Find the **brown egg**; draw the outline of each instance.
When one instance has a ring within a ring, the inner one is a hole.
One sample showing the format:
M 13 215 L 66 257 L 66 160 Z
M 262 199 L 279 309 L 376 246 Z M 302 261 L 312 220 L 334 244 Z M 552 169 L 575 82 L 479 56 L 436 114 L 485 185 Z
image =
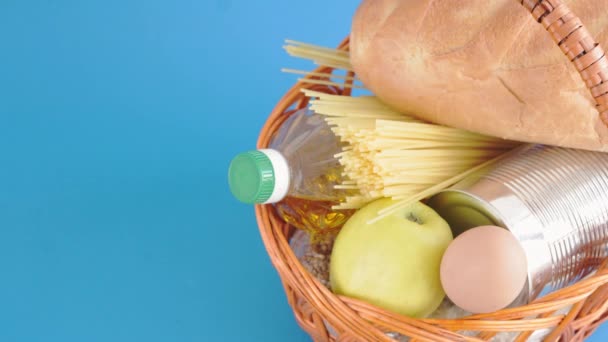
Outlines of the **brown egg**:
M 514 301 L 524 287 L 527 276 L 527 259 L 524 251 L 517 239 L 507 230 L 499 227 L 491 226 L 482 226 L 468 230 L 457 237 L 448 247 L 442 259 L 440 273 L 442 285 L 447 295 L 452 302 L 463 309 L 473 313 L 489 313 L 507 307 Z

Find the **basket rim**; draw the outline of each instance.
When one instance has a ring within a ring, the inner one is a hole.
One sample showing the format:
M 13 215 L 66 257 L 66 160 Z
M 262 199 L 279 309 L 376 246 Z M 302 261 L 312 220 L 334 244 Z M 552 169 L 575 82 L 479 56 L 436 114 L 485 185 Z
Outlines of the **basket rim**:
M 546 339 L 555 340 L 562 337 L 567 341 L 578 340 L 588 336 L 608 318 L 608 257 L 595 274 L 574 284 L 541 297 L 526 305 L 485 314 L 473 315 L 458 319 L 417 319 L 395 314 L 366 303 L 334 294 L 304 269 L 289 246 L 288 238 L 292 228 L 280 220 L 270 205 L 255 205 L 256 219 L 265 248 L 282 281 L 289 301 L 298 322 L 315 340 L 326 341 L 334 340 L 329 331 L 327 324 L 339 333 L 341 340 L 351 338 L 378 341 L 391 341 L 385 331 L 394 331 L 411 337 L 415 340 L 452 341 L 481 341 L 489 339 L 499 332 L 510 331 L 522 333 L 515 341 L 524 341 L 535 331 L 543 329 L 554 329 Z M 350 96 L 350 89 L 307 84 L 305 80 L 320 77 L 307 75 L 286 92 L 271 112 L 259 134 L 256 148 L 266 148 L 271 137 L 288 116 L 308 104 L 308 99 L 301 90 L 308 89 L 329 93 Z M 541 23 L 555 10 L 571 13 L 560 0 L 542 0 L 537 2 L 520 1 Z M 476 337 L 465 336 L 456 332 L 461 330 L 480 331 Z M 348 37 L 338 45 L 338 49 L 348 51 L 350 42 Z M 313 71 L 317 73 L 332 73 L 333 68 L 322 66 Z M 560 42 L 568 37 L 552 36 Z M 555 313 L 571 306 L 567 313 Z M 539 5 L 543 5 L 544 12 L 537 11 Z M 608 114 L 608 108 L 600 115 Z

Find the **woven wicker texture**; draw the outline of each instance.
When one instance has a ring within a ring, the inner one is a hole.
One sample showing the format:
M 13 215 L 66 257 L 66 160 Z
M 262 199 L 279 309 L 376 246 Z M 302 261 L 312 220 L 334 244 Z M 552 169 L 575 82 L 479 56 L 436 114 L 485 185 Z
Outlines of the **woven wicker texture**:
M 537 330 L 552 329 L 544 341 L 582 341 L 608 318 L 608 261 L 604 262 L 594 275 L 568 287 L 545 296 L 525 306 L 502 310 L 494 313 L 469 316 L 462 319 L 415 319 L 394 314 L 363 302 L 335 295 L 305 270 L 289 246 L 289 240 L 294 230 L 279 218 L 271 206 L 258 205 L 255 209 L 261 236 L 271 260 L 281 279 L 298 323 L 316 341 L 391 341 L 386 332 L 393 332 L 411 337 L 411 341 L 488 341 L 501 332 L 519 332 L 515 341 L 525 341 Z M 596 100 L 604 121 L 608 123 L 608 62 L 602 50 L 568 8 L 558 0 L 521 1 L 539 22 L 543 23 L 561 49 L 575 64 Z M 308 84 L 304 81 L 297 84 L 285 94 L 273 110 L 261 132 L 258 142 L 258 148 L 266 148 L 273 134 L 289 115 L 309 104 L 301 89 L 311 89 L 332 94 L 350 95 L 350 88 Z M 332 68 L 320 67 L 316 73 L 332 73 Z M 475 331 L 477 336 L 465 336 L 458 331 Z M 348 50 L 348 39 L 338 46 L 343 50 Z M 308 79 L 325 80 L 329 79 L 309 74 Z
M 522 0 L 521 4 L 530 11 L 533 17 L 542 24 L 563 52 L 575 66 L 592 95 L 595 99 L 600 116 L 603 122 L 608 126 L 608 60 L 603 49 L 584 26 L 581 20 L 560 0 Z

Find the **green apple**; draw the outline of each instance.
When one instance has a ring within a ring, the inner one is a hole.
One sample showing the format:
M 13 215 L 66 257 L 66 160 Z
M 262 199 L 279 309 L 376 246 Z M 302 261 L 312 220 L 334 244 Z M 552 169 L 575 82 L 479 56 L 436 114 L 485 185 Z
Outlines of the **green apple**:
M 379 211 L 395 203 L 392 199 L 379 199 L 358 210 L 346 223 L 338 235 L 332 252 L 330 264 L 330 282 L 334 293 L 361 300 L 393 312 L 413 317 L 426 317 L 436 310 L 445 296 L 440 280 L 440 265 L 442 256 L 453 238 L 449 225 L 434 210 L 420 202 L 416 202 L 388 216 L 369 224 L 368 222 L 376 217 Z

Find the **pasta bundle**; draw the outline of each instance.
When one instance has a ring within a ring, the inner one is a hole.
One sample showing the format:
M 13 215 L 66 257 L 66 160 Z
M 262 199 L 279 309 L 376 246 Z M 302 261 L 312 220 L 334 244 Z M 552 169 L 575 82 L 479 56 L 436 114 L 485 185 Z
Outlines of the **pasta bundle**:
M 336 208 L 341 209 L 356 209 L 375 199 L 386 197 L 399 200 L 394 206 L 380 213 L 379 218 L 413 201 L 422 200 L 453 184 L 467 175 L 503 157 L 507 151 L 512 150 L 518 143 L 473 133 L 460 129 L 431 124 L 396 111 L 373 96 L 351 96 L 333 95 L 304 89 L 306 96 L 310 98 L 311 110 L 325 116 L 332 129 L 345 145 L 342 153 L 336 156 L 344 168 L 345 176 L 350 179 L 337 187 L 344 189 L 359 190 Z M 291 55 L 312 60 L 318 64 L 340 69 L 347 72 L 351 70 L 347 52 L 290 41 L 286 49 Z M 306 75 L 300 82 L 363 89 L 352 76 L 320 73 L 311 74 L 304 71 L 285 69 L 283 71 Z
M 358 208 L 372 200 L 383 197 L 388 197 L 398 200 L 408 199 L 490 160 L 515 147 L 517 143 L 506 141 L 456 129 L 427 123 L 394 111 L 373 97 L 355 97 L 326 94 L 307 90 L 306 95 L 312 98 L 311 109 L 319 114 L 325 115 L 334 132 L 345 144 L 344 151 L 337 156 L 344 169 L 345 174 L 350 180 L 339 187 L 359 190 L 359 194 L 348 198 L 339 208 L 344 209 Z

